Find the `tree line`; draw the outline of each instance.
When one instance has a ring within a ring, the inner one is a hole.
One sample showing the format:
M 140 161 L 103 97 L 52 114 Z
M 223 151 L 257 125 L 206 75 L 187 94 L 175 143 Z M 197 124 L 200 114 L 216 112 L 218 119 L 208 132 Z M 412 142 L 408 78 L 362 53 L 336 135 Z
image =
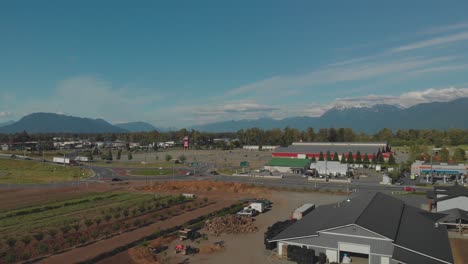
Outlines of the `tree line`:
M 303 130 L 288 127 L 283 129 L 275 129 L 265 130 L 257 128 L 243 129 L 236 132 L 211 133 L 194 130 L 181 129 L 177 131 L 161 132 L 157 131 L 130 133 L 112 133 L 90 134 L 63 133 L 29 134 L 25 132 L 13 134 L 0 134 L 0 143 L 14 143 L 32 141 L 39 141 L 50 146 L 54 137 L 81 139 L 86 139 L 92 141 L 111 141 L 120 140 L 128 142 L 134 142 L 146 145 L 156 142 L 162 142 L 173 141 L 180 144 L 184 136 L 189 136 L 191 146 L 195 148 L 212 147 L 237 147 L 245 145 L 264 145 L 287 146 L 294 142 L 304 141 L 305 142 L 387 142 L 394 146 L 432 145 L 436 147 L 449 146 L 455 146 L 468 144 L 468 130 L 462 129 L 437 130 L 433 129 L 422 130 L 412 129 L 400 129 L 395 131 L 385 128 L 374 134 L 368 134 L 354 131 L 350 128 L 322 128 L 317 130 L 310 128 Z M 213 139 L 226 139 L 226 141 L 216 141 Z

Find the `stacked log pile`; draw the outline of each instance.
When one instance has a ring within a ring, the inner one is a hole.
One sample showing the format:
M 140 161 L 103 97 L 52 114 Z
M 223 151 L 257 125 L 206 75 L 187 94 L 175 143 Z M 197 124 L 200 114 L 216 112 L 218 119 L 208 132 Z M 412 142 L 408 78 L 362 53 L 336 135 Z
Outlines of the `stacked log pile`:
M 258 231 L 258 228 L 254 224 L 252 218 L 235 215 L 229 215 L 227 216 L 214 218 L 205 222 L 205 228 L 210 232 L 218 236 L 223 233 L 229 234 L 242 233 L 250 233 Z

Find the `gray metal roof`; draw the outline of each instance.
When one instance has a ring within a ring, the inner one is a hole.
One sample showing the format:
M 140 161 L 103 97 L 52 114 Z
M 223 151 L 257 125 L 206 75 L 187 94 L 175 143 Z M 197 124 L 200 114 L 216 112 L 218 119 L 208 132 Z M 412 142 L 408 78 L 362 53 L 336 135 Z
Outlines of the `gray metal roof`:
M 458 185 L 454 185 L 452 186 L 434 187 L 434 191 L 428 191 L 427 193 L 427 197 L 429 198 L 433 198 L 436 202 L 450 199 L 461 196 L 467 196 L 468 198 L 468 189 L 462 186 Z M 444 194 L 447 196 L 437 198 L 437 194 Z
M 348 154 L 349 152 L 356 153 L 358 150 L 363 156 L 365 153 L 370 154 L 377 153 L 380 146 L 370 145 L 292 145 L 287 147 L 280 147 L 275 150 L 275 152 L 284 153 L 299 153 L 303 154 L 310 153 L 318 153 L 323 152 L 325 155 L 328 150 L 332 154 L 336 152 L 341 155 L 342 154 Z M 386 145 L 384 143 L 383 147 Z
M 300 220 L 276 236 L 272 241 L 290 239 L 300 237 L 317 235 L 319 231 L 352 224 L 355 224 L 388 238 L 394 241 L 394 244 L 452 263 L 453 261 L 446 229 L 442 226 L 435 228 L 434 221 L 421 213 L 426 212 L 417 208 L 404 204 L 404 202 L 396 198 L 380 193 L 366 194 L 357 197 L 348 202 L 345 201 L 339 204 L 320 206 Z M 414 262 L 401 260 L 408 264 Z
M 403 263 L 412 264 L 441 264 L 441 262 L 428 257 L 403 249 L 398 247 L 394 247 L 392 258 L 393 259 L 397 261 L 402 261 Z
M 451 209 L 440 212 L 438 213 L 443 215 L 445 216 L 438 220 L 441 222 L 458 223 L 459 220 L 466 221 L 468 221 L 468 211 L 462 210 L 463 209 L 453 208 L 455 209 Z
M 401 216 L 398 233 L 394 243 L 395 244 L 408 249 L 451 263 L 453 263 L 453 258 L 446 228 L 443 224 L 436 227 L 434 222 L 423 214 L 421 214 L 427 212 L 418 208 L 406 205 Z M 406 263 L 413 263 L 411 262 L 405 262 Z

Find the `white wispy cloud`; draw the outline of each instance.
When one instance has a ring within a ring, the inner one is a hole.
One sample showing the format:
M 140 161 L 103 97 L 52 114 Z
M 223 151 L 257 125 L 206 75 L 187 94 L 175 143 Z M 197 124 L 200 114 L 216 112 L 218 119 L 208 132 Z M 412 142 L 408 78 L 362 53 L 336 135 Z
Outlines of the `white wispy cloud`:
M 448 88 L 435 89 L 433 88 L 423 90 L 407 92 L 396 96 L 388 95 L 377 95 L 373 94 L 364 96 L 339 98 L 331 105 L 348 106 L 362 105 L 369 106 L 380 104 L 385 104 L 398 105 L 404 107 L 408 107 L 423 103 L 438 102 L 445 102 L 461 98 L 468 97 L 468 88 L 457 88 L 452 87 Z
M 289 89 L 302 89 L 320 85 L 330 84 L 353 81 L 364 80 L 386 75 L 422 69 L 429 66 L 434 66 L 444 62 L 448 62 L 457 58 L 453 56 L 442 56 L 429 58 L 415 57 L 410 58 L 390 59 L 385 61 L 371 62 L 346 63 L 342 65 L 328 66 L 324 68 L 301 75 L 290 75 L 276 76 L 263 80 L 232 89 L 227 94 L 227 96 L 235 96 L 243 94 L 265 94 L 283 96 L 282 92 Z
M 468 40 L 468 32 L 459 32 L 461 33 L 457 33 L 444 36 L 437 37 L 430 39 L 424 40 L 409 44 L 390 49 L 389 52 L 394 53 L 405 52 L 413 50 L 432 47 L 439 46 L 452 43 L 457 42 Z
M 423 35 L 437 34 L 464 29 L 468 28 L 468 22 L 460 22 L 462 23 L 457 23 L 448 25 L 438 26 L 427 29 L 421 32 L 419 33 Z

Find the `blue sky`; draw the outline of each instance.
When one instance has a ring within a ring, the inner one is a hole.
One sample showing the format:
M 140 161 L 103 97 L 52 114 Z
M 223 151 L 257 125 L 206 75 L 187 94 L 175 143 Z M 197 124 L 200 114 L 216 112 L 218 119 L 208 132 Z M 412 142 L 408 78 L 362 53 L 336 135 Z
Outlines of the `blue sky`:
M 405 107 L 424 102 L 445 101 L 468 96 L 468 1 L 462 1 L 290 1 L 77 1 L 15 1 L 0 3 L 0 122 L 17 119 L 32 112 L 52 112 L 87 117 L 102 117 L 111 122 L 146 121 L 161 127 L 181 127 L 217 121 L 266 117 L 281 118 L 301 115 L 318 116 L 331 107 L 338 105 L 348 106 L 384 103 L 398 104 Z

